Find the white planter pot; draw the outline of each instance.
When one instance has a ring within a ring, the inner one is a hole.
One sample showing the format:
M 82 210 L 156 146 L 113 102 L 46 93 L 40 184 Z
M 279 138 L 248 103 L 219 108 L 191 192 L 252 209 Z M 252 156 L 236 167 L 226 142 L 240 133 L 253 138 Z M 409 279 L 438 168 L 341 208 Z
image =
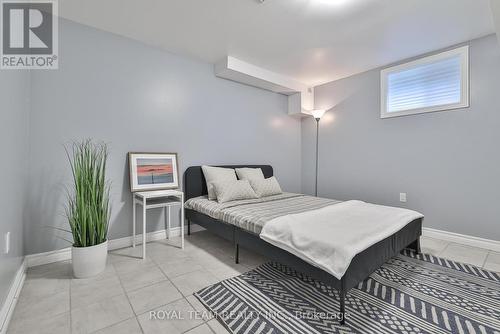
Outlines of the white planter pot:
M 105 270 L 107 257 L 108 247 L 108 240 L 98 245 L 89 247 L 72 247 L 72 263 L 74 276 L 77 278 L 88 278 L 97 275 Z

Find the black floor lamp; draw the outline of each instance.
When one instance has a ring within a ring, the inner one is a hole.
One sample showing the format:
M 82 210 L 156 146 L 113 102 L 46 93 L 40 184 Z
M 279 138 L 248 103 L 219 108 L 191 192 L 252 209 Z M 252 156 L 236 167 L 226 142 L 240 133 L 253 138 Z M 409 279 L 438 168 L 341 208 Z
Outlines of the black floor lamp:
M 315 173 L 315 195 L 317 198 L 318 194 L 318 166 L 319 146 L 319 123 L 323 115 L 325 114 L 326 110 L 314 110 L 310 112 L 316 121 L 316 146 Z

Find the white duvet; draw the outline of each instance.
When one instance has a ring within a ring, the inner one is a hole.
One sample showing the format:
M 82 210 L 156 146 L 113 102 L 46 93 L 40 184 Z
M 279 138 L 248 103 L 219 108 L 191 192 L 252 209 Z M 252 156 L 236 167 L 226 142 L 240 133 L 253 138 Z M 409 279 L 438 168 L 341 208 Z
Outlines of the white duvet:
M 330 273 L 338 279 L 342 278 L 354 257 L 371 246 L 395 233 L 412 221 L 424 216 L 418 212 L 406 209 L 371 204 L 353 200 L 310 211 L 278 217 L 266 223 L 261 232 L 260 237 L 264 240 L 293 254 L 309 263 Z

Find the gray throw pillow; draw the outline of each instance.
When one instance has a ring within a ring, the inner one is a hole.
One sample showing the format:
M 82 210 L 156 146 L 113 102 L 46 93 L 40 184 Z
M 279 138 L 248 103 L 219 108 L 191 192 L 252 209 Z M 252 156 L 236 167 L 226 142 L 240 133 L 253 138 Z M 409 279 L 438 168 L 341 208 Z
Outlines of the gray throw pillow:
M 212 183 L 218 181 L 237 181 L 235 170 L 231 168 L 226 168 L 207 166 L 202 166 L 202 170 L 205 177 L 207 186 L 208 194 L 208 198 L 211 200 L 216 200 L 217 197 L 214 191 Z
M 250 183 L 253 189 L 259 198 L 260 197 L 265 197 L 275 195 L 282 194 L 282 190 L 276 178 L 274 176 L 269 178 L 261 180 L 251 180 Z
M 212 183 L 215 192 L 219 203 L 223 203 L 231 201 L 249 199 L 254 199 L 258 198 L 258 197 L 248 181 L 246 180 L 238 180 L 236 181 L 217 181 Z
M 235 170 L 238 177 L 238 179 L 251 181 L 252 180 L 264 180 L 265 178 L 261 168 L 248 168 L 244 167 L 246 168 L 236 168 Z

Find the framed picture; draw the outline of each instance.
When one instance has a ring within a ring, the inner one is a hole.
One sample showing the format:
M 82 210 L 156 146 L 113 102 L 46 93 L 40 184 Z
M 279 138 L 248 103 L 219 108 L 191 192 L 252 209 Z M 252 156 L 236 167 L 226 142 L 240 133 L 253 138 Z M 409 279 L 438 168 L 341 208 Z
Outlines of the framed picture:
M 131 192 L 171 189 L 179 188 L 177 153 L 131 153 L 129 155 L 130 177 Z

